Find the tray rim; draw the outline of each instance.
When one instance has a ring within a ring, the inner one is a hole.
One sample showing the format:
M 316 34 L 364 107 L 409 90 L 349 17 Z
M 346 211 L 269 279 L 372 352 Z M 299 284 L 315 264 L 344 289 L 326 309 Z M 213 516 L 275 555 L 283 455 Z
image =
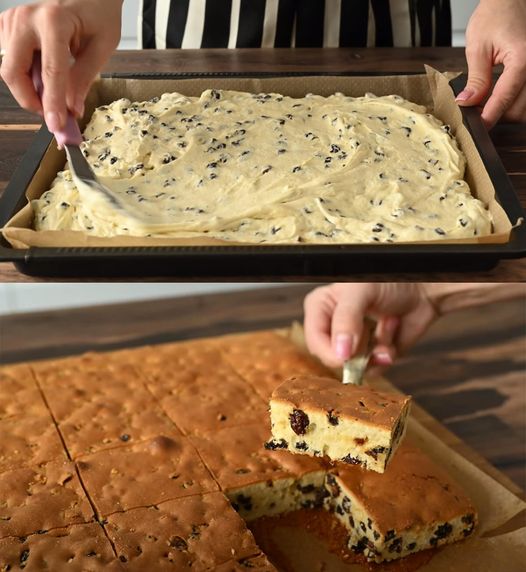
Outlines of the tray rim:
M 339 256 L 362 255 L 384 257 L 390 257 L 426 254 L 431 257 L 446 256 L 461 256 L 492 257 L 496 260 L 526 257 L 526 222 L 512 229 L 508 243 L 450 244 L 445 243 L 421 244 L 357 244 L 315 245 L 237 245 L 109 247 L 31 247 L 27 249 L 17 249 L 11 246 L 4 237 L 0 235 L 0 262 L 14 262 L 17 266 L 30 264 L 36 261 L 40 263 L 56 263 L 59 259 L 79 258 L 94 261 L 108 258 L 124 262 L 137 261 L 143 256 L 157 255 L 162 258 L 186 258 L 190 256 L 201 258 L 219 254 L 223 257 L 235 257 L 241 254 L 253 256 L 302 256 L 308 255 Z M 526 217 L 515 190 L 476 108 L 460 107 L 463 121 L 473 140 L 496 190 L 497 199 L 513 224 L 520 219 Z M 145 80 L 174 79 L 178 80 L 221 77 L 228 78 L 318 77 L 322 76 L 345 77 L 372 77 L 405 75 L 424 76 L 424 72 L 410 71 L 340 71 L 336 72 L 315 70 L 287 71 L 189 71 L 167 72 L 111 72 L 100 75 L 104 79 L 138 79 Z M 25 190 L 35 173 L 42 157 L 53 138 L 44 123 L 36 134 L 5 189 L 0 201 L 0 226 L 4 225 L 13 215 L 25 205 Z M 449 82 L 456 95 L 462 90 L 468 75 L 463 73 Z

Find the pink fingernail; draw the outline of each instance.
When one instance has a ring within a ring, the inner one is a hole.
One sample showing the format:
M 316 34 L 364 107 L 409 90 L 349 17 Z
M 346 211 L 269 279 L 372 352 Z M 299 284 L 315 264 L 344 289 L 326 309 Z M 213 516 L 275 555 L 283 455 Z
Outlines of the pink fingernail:
M 456 101 L 464 102 L 470 99 L 474 94 L 475 93 L 473 89 L 469 88 L 466 88 L 456 96 Z
M 390 354 L 386 352 L 380 352 L 374 354 L 375 359 L 378 364 L 383 365 L 391 365 L 393 364 L 393 360 Z
M 348 334 L 337 334 L 335 341 L 335 352 L 338 358 L 342 360 L 346 360 L 350 357 L 353 347 L 353 337 Z

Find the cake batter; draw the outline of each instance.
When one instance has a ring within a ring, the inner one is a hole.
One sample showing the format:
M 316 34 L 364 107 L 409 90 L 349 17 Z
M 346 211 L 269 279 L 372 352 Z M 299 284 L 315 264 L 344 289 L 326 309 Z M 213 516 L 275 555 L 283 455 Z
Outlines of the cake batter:
M 339 93 L 328 97 L 308 95 L 300 100 L 276 94 L 254 94 L 231 91 L 207 90 L 199 98 L 173 93 L 139 104 L 122 99 L 97 109 L 85 131 L 84 152 L 102 183 L 110 187 L 140 220 L 117 211 L 98 197 L 76 190 L 69 171 L 60 172 L 49 191 L 33 203 L 36 230 L 76 230 L 98 236 L 130 235 L 183 238 L 206 237 L 245 243 L 358 243 L 423 241 L 481 236 L 491 232 L 491 216 L 483 204 L 472 196 L 464 177 L 465 160 L 448 128 L 421 107 L 395 95 L 379 97 L 370 94 L 356 99 Z

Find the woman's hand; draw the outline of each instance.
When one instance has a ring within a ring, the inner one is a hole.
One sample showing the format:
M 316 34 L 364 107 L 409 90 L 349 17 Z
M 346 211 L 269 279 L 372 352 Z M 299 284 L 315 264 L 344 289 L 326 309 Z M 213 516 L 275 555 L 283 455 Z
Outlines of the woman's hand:
M 336 283 L 328 286 L 318 287 L 307 295 L 304 302 L 305 318 L 304 326 L 307 345 L 311 353 L 316 354 L 328 367 L 337 367 L 352 356 L 358 345 L 363 331 L 363 322 L 366 315 L 376 318 L 378 322 L 376 337 L 378 343 L 374 349 L 372 362 L 381 365 L 390 365 L 396 355 L 416 342 L 438 316 L 438 311 L 431 302 L 423 284 L 373 283 Z
M 483 106 L 482 118 L 487 127 L 491 129 L 501 117 L 509 121 L 517 122 L 526 121 L 526 0 L 481 0 L 469 22 L 466 33 L 466 56 L 468 64 L 468 79 L 465 89 L 458 95 L 457 100 L 460 105 L 469 106 L 478 105 Z M 504 64 L 504 70 L 491 92 L 493 65 Z
M 68 109 L 78 116 L 83 114 L 85 97 L 93 80 L 117 46 L 120 36 L 122 0 L 47 0 L 39 3 L 12 8 L 0 14 L 0 45 L 4 52 L 0 74 L 21 106 L 29 110 L 43 115 L 50 131 L 59 130 L 65 123 Z M 33 86 L 30 73 L 34 51 L 41 50 L 44 93 L 41 103 Z M 76 62 L 71 63 L 72 55 Z

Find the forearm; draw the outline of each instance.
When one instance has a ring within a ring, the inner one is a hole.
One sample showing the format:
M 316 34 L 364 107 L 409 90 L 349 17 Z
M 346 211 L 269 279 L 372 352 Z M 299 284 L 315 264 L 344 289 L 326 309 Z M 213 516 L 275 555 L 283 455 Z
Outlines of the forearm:
M 438 314 L 442 315 L 465 308 L 482 305 L 490 304 L 494 302 L 520 297 L 526 297 L 526 285 L 513 283 L 431 283 L 433 284 L 422 284 L 423 291 L 436 310 Z

